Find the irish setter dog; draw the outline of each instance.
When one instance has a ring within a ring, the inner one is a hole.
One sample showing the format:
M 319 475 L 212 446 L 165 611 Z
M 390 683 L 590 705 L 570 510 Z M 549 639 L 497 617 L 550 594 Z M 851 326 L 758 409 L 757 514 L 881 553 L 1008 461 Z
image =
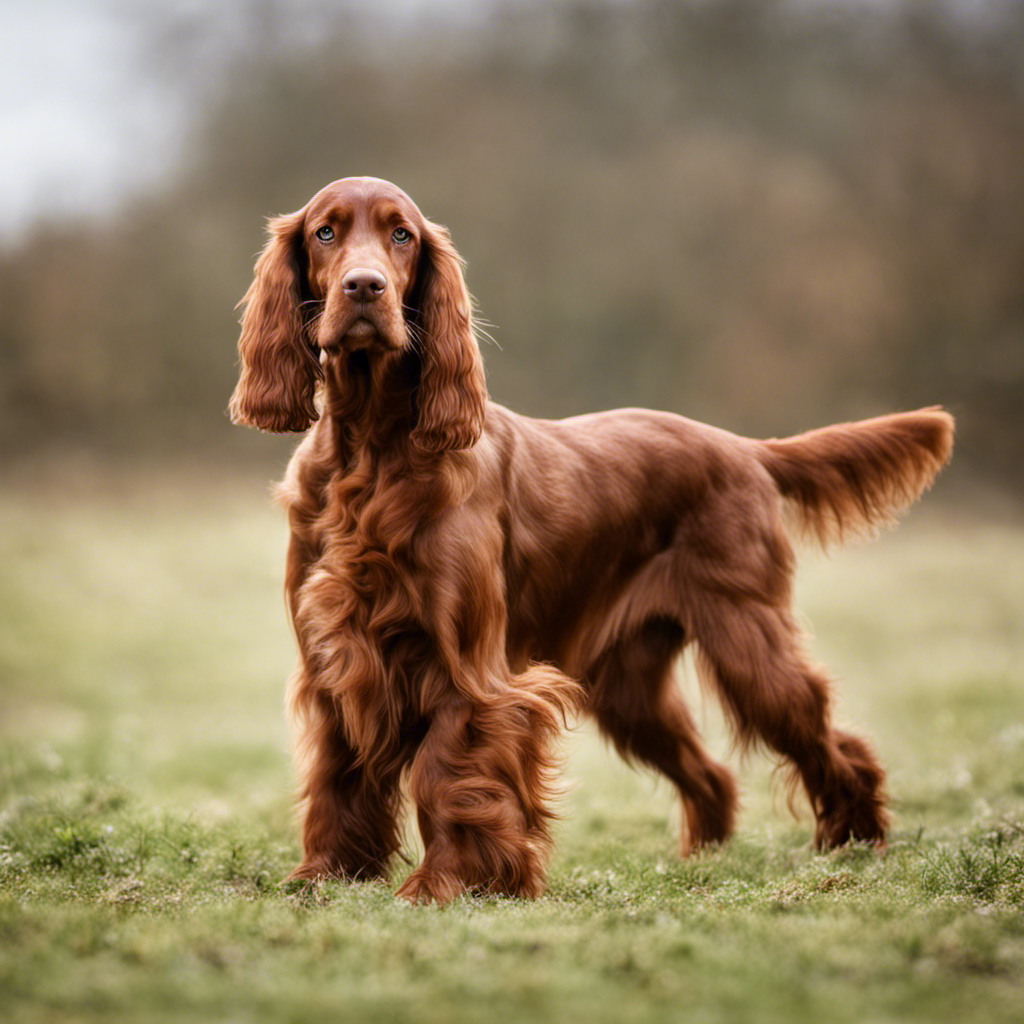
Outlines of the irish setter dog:
M 787 519 L 824 543 L 871 529 L 917 498 L 951 454 L 953 419 L 936 408 L 825 428 L 783 440 L 754 441 L 668 413 L 627 409 L 552 421 L 525 418 L 489 401 L 460 259 L 445 229 L 427 220 L 404 192 L 382 179 L 348 178 L 327 185 L 298 212 L 274 219 L 247 295 L 240 339 L 241 376 L 229 406 L 233 421 L 279 432 L 310 430 L 297 449 L 279 491 L 291 526 L 285 586 L 300 653 L 287 698 L 296 730 L 304 806 L 303 859 L 293 878 L 382 878 L 399 848 L 402 794 L 414 802 L 425 853 L 398 892 L 411 902 L 446 902 L 466 891 L 536 897 L 543 889 L 550 839 L 553 742 L 566 717 L 582 706 L 626 759 L 654 767 L 677 786 L 684 810 L 682 853 L 725 840 L 733 830 L 736 795 L 731 773 L 708 756 L 672 679 L 672 666 L 686 644 L 695 643 L 702 674 L 715 685 L 741 741 L 763 744 L 789 762 L 815 813 L 817 847 L 829 848 L 853 839 L 882 844 L 887 826 L 882 770 L 866 742 L 831 725 L 828 677 L 808 662 L 790 606 L 794 557 L 785 527 Z

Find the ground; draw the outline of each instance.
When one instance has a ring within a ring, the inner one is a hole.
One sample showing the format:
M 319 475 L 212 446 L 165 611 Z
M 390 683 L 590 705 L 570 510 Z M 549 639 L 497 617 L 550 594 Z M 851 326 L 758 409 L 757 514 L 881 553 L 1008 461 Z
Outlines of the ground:
M 895 814 L 891 842 L 882 855 L 854 845 L 824 856 L 812 853 L 810 818 L 794 819 L 763 755 L 738 763 L 715 705 L 706 701 L 685 664 L 679 671 L 714 751 L 739 769 L 744 798 L 736 838 L 725 847 L 682 862 L 675 854 L 679 814 L 668 786 L 624 767 L 585 726 L 567 737 L 566 793 L 547 895 L 535 902 L 464 898 L 445 908 L 410 908 L 391 895 L 410 865 L 397 861 L 393 886 L 326 884 L 310 890 L 281 883 L 299 857 L 281 693 L 293 654 L 280 591 L 285 532 L 262 480 L 226 481 L 180 475 L 78 481 L 72 488 L 23 484 L 0 494 L 0 1016 L 9 1021 L 491 1021 L 497 1014 L 510 1021 L 1020 1021 L 1024 964 L 1024 527 L 921 508 L 895 533 L 831 557 L 806 552 L 797 589 L 816 655 L 837 675 L 838 717 L 872 738 L 887 767 Z M 408 858 L 419 857 L 411 827 Z

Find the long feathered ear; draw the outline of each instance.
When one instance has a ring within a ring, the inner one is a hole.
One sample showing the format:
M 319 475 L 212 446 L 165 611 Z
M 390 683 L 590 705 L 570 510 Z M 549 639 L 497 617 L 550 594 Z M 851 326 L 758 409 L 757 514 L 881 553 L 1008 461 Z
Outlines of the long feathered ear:
M 230 401 L 229 412 L 233 422 L 276 432 L 304 431 L 319 417 L 314 402 L 316 386 L 322 374 L 314 349 L 308 342 L 300 313 L 301 249 L 304 211 L 273 219 L 269 225 L 270 239 L 255 265 L 254 279 L 242 301 L 245 306 L 238 346 L 241 364 L 240 378 Z
M 487 397 L 482 360 L 473 329 L 471 303 L 462 272 L 463 262 L 454 247 L 446 229 L 428 222 L 423 235 L 423 246 L 417 291 L 416 333 L 422 366 L 417 396 L 418 420 L 412 438 L 422 449 L 436 452 L 469 448 L 479 440 L 483 427 Z

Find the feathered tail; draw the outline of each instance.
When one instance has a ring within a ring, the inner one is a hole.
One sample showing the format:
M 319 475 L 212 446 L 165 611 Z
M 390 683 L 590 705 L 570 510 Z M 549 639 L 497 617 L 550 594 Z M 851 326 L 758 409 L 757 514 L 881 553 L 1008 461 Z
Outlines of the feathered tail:
M 955 420 L 938 406 L 911 412 L 894 414 L 815 430 L 786 439 L 773 439 L 759 443 L 757 455 L 776 483 L 782 495 L 793 503 L 801 530 L 824 545 L 867 534 L 893 522 L 895 515 L 915 501 L 929 486 L 952 453 Z

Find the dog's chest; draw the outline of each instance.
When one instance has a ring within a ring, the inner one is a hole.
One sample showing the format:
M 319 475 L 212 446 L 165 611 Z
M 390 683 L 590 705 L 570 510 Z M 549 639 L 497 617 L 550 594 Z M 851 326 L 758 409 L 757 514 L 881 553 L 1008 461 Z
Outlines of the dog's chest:
M 308 549 L 315 554 L 304 588 L 311 602 L 338 628 L 357 630 L 382 642 L 400 632 L 422 628 L 422 583 L 427 577 L 418 559 L 418 532 L 415 519 L 394 514 L 406 505 L 400 484 L 387 486 L 376 479 L 341 478 L 327 493 L 317 516 L 308 524 Z

